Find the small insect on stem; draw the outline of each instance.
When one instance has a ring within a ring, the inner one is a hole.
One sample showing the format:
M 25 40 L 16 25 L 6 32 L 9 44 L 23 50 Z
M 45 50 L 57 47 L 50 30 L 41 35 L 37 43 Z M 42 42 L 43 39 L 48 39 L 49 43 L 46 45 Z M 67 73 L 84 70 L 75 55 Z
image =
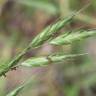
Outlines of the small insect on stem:
M 11 71 L 15 70 L 16 71 L 19 66 L 14 66 L 16 67 L 12 67 L 11 70 Z

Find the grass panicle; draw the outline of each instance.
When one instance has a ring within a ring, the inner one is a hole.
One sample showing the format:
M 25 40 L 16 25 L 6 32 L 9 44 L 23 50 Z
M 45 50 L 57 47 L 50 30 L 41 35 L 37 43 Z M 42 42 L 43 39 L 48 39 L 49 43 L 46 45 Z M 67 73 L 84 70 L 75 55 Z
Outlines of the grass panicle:
M 26 53 L 27 52 L 31 49 L 34 48 L 40 47 L 41 46 L 47 41 L 51 39 L 52 41 L 51 40 L 50 44 L 55 44 L 53 45 L 57 44 L 61 45 L 59 43 L 63 44 L 62 43 L 62 41 L 65 42 L 69 42 L 67 41 L 73 42 L 74 40 L 66 37 L 68 37 L 68 36 L 72 38 L 71 35 L 65 36 L 65 38 L 68 38 L 64 40 L 66 41 L 62 40 L 64 39 L 62 35 L 61 37 L 63 38 L 60 38 L 59 37 L 57 38 L 55 39 L 53 39 L 53 35 L 61 29 L 66 25 L 71 22 L 72 22 L 72 21 L 75 15 L 76 16 L 78 14 L 87 7 L 90 5 L 88 5 L 84 7 L 78 11 L 73 13 L 67 17 L 57 21 L 55 24 L 50 25 L 46 28 L 32 40 L 32 41 L 21 53 L 14 58 L 13 59 L 12 61 L 7 64 L 3 65 L 3 67 L 0 67 L 0 76 L 4 75 L 5 77 L 5 73 L 6 73 L 11 70 L 15 67 L 16 67 L 18 63 L 21 59 Z M 59 40 L 58 42 L 57 39 L 59 38 L 60 39 Z M 75 39 L 76 39 L 76 38 L 74 35 Z M 69 39 L 68 41 L 66 40 Z M 70 41 L 71 40 L 73 41 Z
M 53 37 L 54 34 L 61 29 L 67 24 L 71 22 L 73 18 L 76 14 L 75 12 L 73 16 L 73 13 L 72 15 L 65 18 L 56 22 L 55 24 L 51 25 L 50 25 L 46 28 L 42 31 L 44 32 L 42 32 L 35 37 L 32 41 L 27 47 L 28 48 L 26 48 L 18 55 L 8 64 L 6 64 L 3 68 L 3 69 L 0 68 L 1 69 L 0 72 L 0 76 L 5 75 L 5 73 L 9 71 L 10 69 L 11 71 L 11 68 L 15 67 L 21 59 L 26 53 L 27 52 L 32 48 L 36 48 L 41 46 L 43 44 L 48 40 Z

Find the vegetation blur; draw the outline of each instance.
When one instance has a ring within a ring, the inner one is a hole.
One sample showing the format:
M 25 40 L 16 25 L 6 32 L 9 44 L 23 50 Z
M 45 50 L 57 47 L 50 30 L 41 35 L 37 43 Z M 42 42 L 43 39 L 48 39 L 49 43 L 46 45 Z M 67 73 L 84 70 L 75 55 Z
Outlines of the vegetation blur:
M 96 66 L 95 61 L 96 63 L 96 29 L 96 0 L 0 0 L 0 96 L 96 96 Z

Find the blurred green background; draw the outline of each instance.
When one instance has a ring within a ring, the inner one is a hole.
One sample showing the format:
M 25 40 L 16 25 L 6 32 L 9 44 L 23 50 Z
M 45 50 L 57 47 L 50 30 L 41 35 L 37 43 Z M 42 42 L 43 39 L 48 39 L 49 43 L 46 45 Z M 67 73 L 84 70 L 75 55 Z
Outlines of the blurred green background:
M 88 53 L 88 56 L 78 57 L 71 60 L 66 60 L 65 62 L 55 65 L 51 65 L 46 67 L 40 68 L 23 68 L 19 67 L 16 71 L 11 71 L 7 73 L 7 77 L 1 77 L 0 80 L 0 96 L 6 96 L 6 94 L 15 88 L 19 85 L 24 81 L 26 81 L 30 79 L 30 77 L 34 79 L 32 79 L 32 84 L 31 84 L 22 90 L 18 96 L 96 96 L 96 63 L 95 65 L 96 59 L 96 38 L 94 35 L 94 37 L 75 43 L 74 44 L 61 47 L 55 47 L 47 44 L 47 43 L 42 46 L 42 47 L 35 50 L 31 50 L 31 51 L 27 53 L 23 59 L 24 60 L 30 57 L 35 56 L 47 55 L 53 52 L 60 51 L 64 52 L 65 54 L 70 53 Z M 64 28 L 61 32 L 72 30 L 78 28 L 84 27 L 85 29 L 90 28 L 96 28 L 96 0 L 0 0 L 0 64 L 5 64 L 11 60 L 14 56 L 23 50 L 36 35 L 40 32 L 47 26 L 55 21 L 59 18 L 65 17 L 69 15 L 74 11 L 77 11 L 83 7 L 90 3 L 90 5 L 87 9 L 75 16 L 74 21 L 69 25 Z

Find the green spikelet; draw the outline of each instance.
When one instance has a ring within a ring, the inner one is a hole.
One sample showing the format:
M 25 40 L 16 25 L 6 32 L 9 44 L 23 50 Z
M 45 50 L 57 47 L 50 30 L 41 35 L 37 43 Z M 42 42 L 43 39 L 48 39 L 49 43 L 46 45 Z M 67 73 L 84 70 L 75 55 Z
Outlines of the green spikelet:
M 88 37 L 90 37 L 96 35 L 96 30 L 80 30 L 76 32 L 71 32 L 69 35 L 68 33 L 65 37 L 65 34 L 64 34 L 60 36 L 59 36 L 51 41 L 50 44 L 55 45 L 62 45 L 71 44 L 75 42 L 75 41 L 79 41 L 84 39 Z

